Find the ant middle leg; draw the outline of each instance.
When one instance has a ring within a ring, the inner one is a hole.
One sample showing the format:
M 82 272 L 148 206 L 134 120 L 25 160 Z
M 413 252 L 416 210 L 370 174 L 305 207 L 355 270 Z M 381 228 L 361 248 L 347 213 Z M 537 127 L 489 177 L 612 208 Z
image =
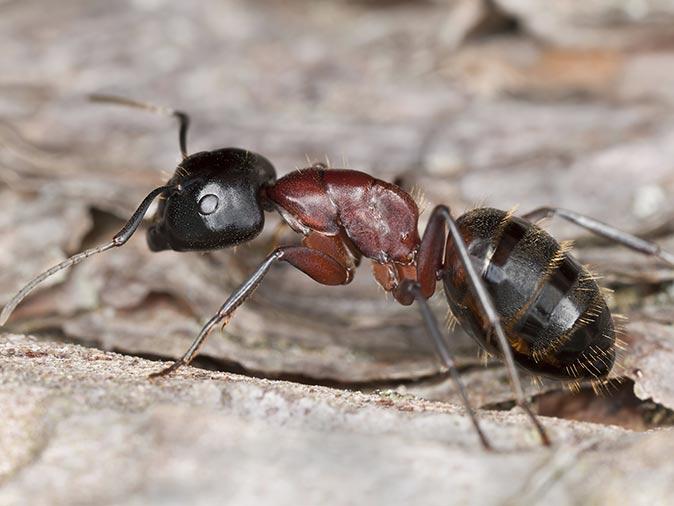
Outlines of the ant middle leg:
M 445 365 L 456 388 L 460 396 L 465 409 L 468 414 L 470 419 L 483 447 L 487 450 L 492 450 L 492 446 L 480 426 L 474 410 L 471 405 L 454 359 L 442 335 L 437 319 L 431 310 L 426 298 L 424 296 L 418 283 L 406 280 L 400 290 L 412 295 L 420 310 L 426 327 L 427 332 L 433 343 L 437 354 Z
M 557 216 L 590 231 L 595 234 L 608 239 L 640 253 L 655 257 L 674 267 L 674 254 L 665 251 L 656 243 L 642 239 L 634 235 L 616 228 L 603 222 L 579 213 L 565 209 L 550 207 L 541 207 L 522 215 L 522 218 L 532 222 L 548 217 Z

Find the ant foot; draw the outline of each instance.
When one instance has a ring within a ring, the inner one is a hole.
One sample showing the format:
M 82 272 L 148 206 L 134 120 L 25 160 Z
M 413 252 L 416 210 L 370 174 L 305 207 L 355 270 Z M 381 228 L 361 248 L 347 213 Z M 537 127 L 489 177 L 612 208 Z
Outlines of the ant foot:
M 155 373 L 151 373 L 148 377 L 148 379 L 153 379 L 166 376 L 170 374 L 176 370 L 180 367 L 185 364 L 183 361 L 179 360 L 169 366 Z

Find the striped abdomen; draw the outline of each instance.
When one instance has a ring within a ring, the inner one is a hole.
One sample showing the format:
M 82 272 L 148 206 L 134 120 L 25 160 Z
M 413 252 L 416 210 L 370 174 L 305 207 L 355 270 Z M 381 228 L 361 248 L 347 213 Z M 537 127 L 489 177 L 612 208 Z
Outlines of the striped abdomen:
M 592 275 L 567 252 L 568 246 L 559 243 L 542 229 L 522 219 L 496 209 L 480 208 L 469 212 L 459 218 L 457 222 L 470 254 L 491 295 L 518 363 L 523 368 L 542 375 L 565 379 L 598 378 L 606 376 L 612 368 L 615 358 L 615 336 L 610 312 Z M 469 291 L 464 272 L 454 248 L 449 243 L 446 255 L 447 270 L 444 279 L 445 290 L 452 312 L 467 331 L 489 352 L 498 353 L 495 343 L 486 336 L 484 320 L 480 306 Z

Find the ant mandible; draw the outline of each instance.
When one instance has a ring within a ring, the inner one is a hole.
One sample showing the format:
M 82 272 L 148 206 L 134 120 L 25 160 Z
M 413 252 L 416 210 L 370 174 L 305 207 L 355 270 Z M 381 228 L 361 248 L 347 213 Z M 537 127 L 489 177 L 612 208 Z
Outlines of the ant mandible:
M 525 411 L 546 446 L 551 442 L 545 430 L 527 403 L 516 367 L 543 376 L 572 381 L 607 378 L 615 360 L 616 339 L 611 314 L 592 275 L 570 255 L 567 248 L 533 223 L 544 217 L 557 216 L 636 251 L 657 257 L 674 267 L 674 255 L 661 250 L 659 246 L 576 212 L 545 206 L 521 216 L 491 208 L 476 208 L 455 219 L 446 205 L 434 207 L 422 238 L 417 231 L 419 209 L 410 195 L 397 186 L 355 170 L 333 169 L 321 164 L 294 171 L 277 180 L 273 165 L 263 156 L 238 148 L 226 148 L 188 155 L 186 145 L 189 116 L 182 112 L 108 95 L 94 95 L 92 100 L 146 109 L 176 117 L 179 123 L 179 143 L 183 159 L 167 184 L 150 191 L 121 230 L 108 243 L 80 252 L 34 278 L 5 306 L 0 316 L 2 327 L 14 309 L 42 280 L 91 256 L 124 245 L 140 225 L 153 200 L 160 198 L 156 215 L 146 235 L 150 250 L 213 250 L 251 241 L 264 227 L 264 211 L 278 211 L 285 222 L 303 237 L 301 246 L 283 246 L 275 249 L 207 322 L 184 355 L 168 367 L 150 376 L 164 376 L 191 362 L 214 326 L 227 323 L 235 311 L 254 291 L 274 263 L 285 261 L 323 285 L 348 285 L 363 256 L 371 260 L 376 281 L 402 305 L 417 303 L 434 347 L 448 371 L 484 448 L 491 448 L 468 399 L 453 358 L 427 300 L 434 294 L 437 281 L 442 280 L 448 303 L 459 324 L 488 352 L 500 356 L 505 363 L 517 405 Z

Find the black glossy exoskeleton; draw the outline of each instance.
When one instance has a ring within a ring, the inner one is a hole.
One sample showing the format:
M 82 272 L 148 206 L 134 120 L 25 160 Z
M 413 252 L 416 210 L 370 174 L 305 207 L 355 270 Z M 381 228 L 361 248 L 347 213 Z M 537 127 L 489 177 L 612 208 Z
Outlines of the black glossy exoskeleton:
M 150 109 L 176 116 L 180 123 L 180 147 L 184 158 L 167 184 L 151 191 L 119 233 L 109 243 L 81 252 L 34 278 L 7 304 L 0 315 L 0 325 L 4 325 L 14 309 L 29 292 L 49 276 L 88 257 L 125 244 L 138 227 L 155 197 L 161 199 L 153 222 L 147 231 L 150 250 L 213 250 L 252 240 L 264 228 L 264 211 L 278 211 L 286 223 L 302 236 L 301 244 L 276 248 L 208 321 L 182 358 L 152 376 L 162 376 L 190 363 L 214 326 L 228 322 L 234 312 L 251 294 L 274 263 L 285 261 L 323 285 L 349 284 L 363 257 L 371 260 L 374 278 L 403 305 L 417 303 L 435 348 L 456 385 L 471 420 L 484 447 L 490 447 L 467 398 L 451 353 L 427 301 L 434 293 L 437 281 L 441 279 L 453 314 L 482 347 L 504 359 L 517 404 L 526 412 L 546 445 L 549 437 L 526 401 L 515 366 L 539 375 L 573 381 L 606 377 L 615 363 L 615 335 L 610 313 L 593 276 L 568 253 L 568 244 L 557 242 L 533 222 L 553 214 L 600 235 L 674 265 L 674 257 L 654 244 L 572 211 L 543 207 L 520 217 L 496 209 L 482 208 L 472 210 L 455 220 L 446 206 L 437 206 L 431 214 L 422 238 L 418 232 L 418 209 L 413 199 L 401 188 L 358 171 L 330 169 L 321 164 L 293 172 L 276 181 L 274 168 L 266 158 L 242 149 L 230 148 L 187 155 L 186 134 L 190 118 L 184 113 L 115 97 L 97 96 L 96 100 Z
M 542 229 L 523 219 L 497 209 L 481 208 L 469 212 L 458 218 L 457 223 L 468 251 L 476 264 L 481 266 L 481 277 L 491 297 L 513 351 L 514 358 L 520 367 L 538 375 L 567 380 L 603 378 L 611 371 L 615 357 L 615 335 L 611 315 L 600 290 L 591 274 L 570 255 L 566 244 L 560 244 Z M 494 344 L 484 332 L 485 323 L 477 301 L 466 283 L 457 256 L 450 244 L 448 257 L 452 260 L 443 276 L 444 287 L 452 313 L 469 333 L 490 353 L 500 354 Z
M 160 202 L 154 222 L 148 230 L 148 245 L 152 251 L 171 250 L 180 251 L 216 249 L 234 245 L 251 240 L 261 232 L 264 225 L 264 211 L 260 196 L 260 188 L 274 183 L 276 177 L 274 168 L 266 158 L 242 149 L 226 148 L 208 152 L 197 153 L 183 160 L 167 185 L 179 187 L 178 191 L 168 192 Z

